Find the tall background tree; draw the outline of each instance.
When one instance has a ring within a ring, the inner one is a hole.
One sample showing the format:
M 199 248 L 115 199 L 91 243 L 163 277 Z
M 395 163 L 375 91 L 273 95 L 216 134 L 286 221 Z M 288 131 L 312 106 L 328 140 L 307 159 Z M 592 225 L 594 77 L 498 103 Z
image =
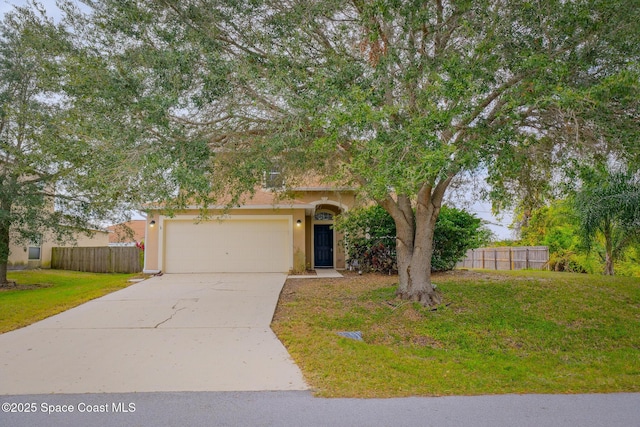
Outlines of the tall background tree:
M 36 4 L 31 8 L 18 8 L 6 15 L 0 26 L 0 286 L 7 285 L 7 267 L 10 245 L 40 241 L 44 238 L 62 242 L 71 240 L 80 233 L 87 233 L 100 227 L 103 220 L 118 221 L 126 218 L 139 201 L 137 160 L 140 153 L 130 147 L 139 145 L 129 126 L 119 126 L 125 123 L 116 103 L 104 104 L 105 97 L 92 95 L 107 92 L 116 80 L 111 78 L 105 62 L 84 49 L 64 26 L 54 24 Z M 123 90 L 117 90 L 118 96 L 123 96 Z
M 583 174 L 583 182 L 580 188 L 574 196 L 572 205 L 576 213 L 579 234 L 589 249 L 598 238 L 602 238 L 604 242 L 604 274 L 609 275 L 614 275 L 614 261 L 618 260 L 626 249 L 631 245 L 638 242 L 640 238 L 640 176 L 627 170 L 611 170 L 605 167 L 587 169 Z
M 205 205 L 221 194 L 232 194 L 236 203 L 261 180 L 263 171 L 277 164 L 288 183 L 308 171 L 357 188 L 362 198 L 377 202 L 393 217 L 396 226 L 399 279 L 398 295 L 428 305 L 441 302 L 430 281 L 434 228 L 447 190 L 462 172 L 487 169 L 496 207 L 506 206 L 514 199 L 542 200 L 562 166 L 604 152 L 633 153 L 635 141 L 625 138 L 582 138 L 594 122 L 602 122 L 605 111 L 616 124 L 609 130 L 637 129 L 637 110 L 631 99 L 638 94 L 639 9 L 627 0 L 515 0 L 345 1 L 325 0 L 266 0 L 134 1 L 98 0 L 85 2 L 92 10 L 84 17 L 67 1 L 68 21 L 138 92 L 127 100 L 136 106 L 128 122 L 144 124 L 143 140 L 155 142 L 155 159 L 162 176 L 181 189 L 169 201 L 177 206 L 192 199 Z

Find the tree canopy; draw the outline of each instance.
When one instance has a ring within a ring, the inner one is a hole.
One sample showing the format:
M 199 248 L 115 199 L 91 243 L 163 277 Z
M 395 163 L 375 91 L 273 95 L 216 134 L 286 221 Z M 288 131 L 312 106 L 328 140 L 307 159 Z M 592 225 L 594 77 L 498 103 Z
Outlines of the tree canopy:
M 356 188 L 362 197 L 376 202 L 390 214 L 396 223 L 400 280 L 399 295 L 429 304 L 438 304 L 429 276 L 434 227 L 446 192 L 453 180 L 463 172 L 487 169 L 496 207 L 506 206 L 516 199 L 532 204 L 548 192 L 560 168 L 609 151 L 628 159 L 638 156 L 638 129 L 640 10 L 627 0 L 435 0 L 427 1 L 401 0 L 244 0 L 156 1 L 86 0 L 92 11 L 84 16 L 66 1 L 67 23 L 113 80 L 97 79 L 104 88 L 92 94 L 90 107 L 121 106 L 122 118 L 147 157 L 147 177 L 163 178 L 157 195 L 179 205 L 190 199 L 205 205 L 221 194 L 234 194 L 233 203 L 262 179 L 262 172 L 276 164 L 289 184 L 309 171 Z M 117 139 L 104 120 L 100 135 L 107 140 Z
M 91 75 L 90 58 L 77 48 L 66 28 L 56 25 L 36 9 L 18 8 L 5 16 L 0 26 L 0 286 L 7 283 L 6 274 L 10 243 L 42 242 L 43 237 L 61 242 L 72 240 L 80 233 L 88 233 L 100 227 L 100 221 L 108 219 L 114 221 L 126 218 L 129 210 L 138 206 L 131 195 L 136 191 L 135 175 L 126 169 L 132 165 L 132 150 L 125 150 L 114 133 L 109 135 L 101 134 L 91 119 L 102 114 L 93 103 L 90 110 L 80 99 L 89 100 L 91 96 L 82 83 L 89 83 L 93 91 L 96 87 L 96 75 Z
M 253 185 L 238 185 L 258 178 L 254 175 L 276 156 L 291 180 L 310 167 L 358 186 L 370 199 L 383 200 L 393 191 L 415 197 L 426 183 L 440 189 L 459 171 L 488 167 L 497 198 L 514 180 L 542 188 L 548 177 L 543 161 L 577 158 L 593 145 L 635 154 L 638 142 L 622 136 L 621 128 L 636 132 L 638 89 L 638 11 L 627 1 L 392 1 L 221 1 L 177 2 L 168 0 L 127 2 L 106 0 L 88 2 L 94 13 L 74 23 L 112 63 L 132 89 L 131 101 L 135 103 L 149 131 L 155 130 L 160 151 L 162 139 L 170 143 L 182 163 L 224 178 L 242 191 Z M 608 127 L 613 138 L 587 140 L 590 119 L 610 122 L 612 118 L 621 124 Z M 183 187 L 209 191 L 199 174 L 175 172 Z
M 587 169 L 583 174 L 583 184 L 573 197 L 572 204 L 576 214 L 579 234 L 586 246 L 590 248 L 598 236 L 602 236 L 605 244 L 605 274 L 614 275 L 614 261 L 620 258 L 626 248 L 640 239 L 640 179 L 638 175 L 626 170 L 614 170 L 604 167 Z

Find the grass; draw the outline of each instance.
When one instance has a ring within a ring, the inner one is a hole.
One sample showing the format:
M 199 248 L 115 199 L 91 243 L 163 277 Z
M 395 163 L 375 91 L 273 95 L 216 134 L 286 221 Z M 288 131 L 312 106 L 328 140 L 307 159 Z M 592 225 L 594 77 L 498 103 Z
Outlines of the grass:
M 0 334 L 23 327 L 91 300 L 128 286 L 128 280 L 137 275 L 127 274 L 101 274 L 54 270 L 31 270 L 9 272 L 8 279 L 17 283 L 16 288 L 0 288 Z
M 460 271 L 435 276 L 434 281 L 444 294 L 444 305 L 433 311 L 415 304 L 396 300 L 394 294 L 397 278 L 379 275 L 349 276 L 344 279 L 289 279 L 283 290 L 272 327 L 289 351 L 318 395 L 326 397 L 376 397 L 497 394 L 504 393 L 571 393 L 640 392 L 640 279 L 544 272 L 490 272 Z M 364 343 L 337 336 L 337 331 L 362 331 Z

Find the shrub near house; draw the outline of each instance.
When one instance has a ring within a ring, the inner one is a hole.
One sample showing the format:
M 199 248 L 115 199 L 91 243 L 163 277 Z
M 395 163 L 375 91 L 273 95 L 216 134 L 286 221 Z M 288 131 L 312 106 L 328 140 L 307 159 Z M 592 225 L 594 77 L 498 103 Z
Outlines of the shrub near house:
M 347 249 L 352 265 L 363 271 L 374 271 L 388 273 L 397 272 L 396 253 L 396 231 L 394 221 L 384 209 L 378 206 L 373 206 L 352 211 L 342 217 L 336 227 L 347 235 Z M 468 249 L 480 247 L 489 241 L 491 232 L 482 226 L 482 220 L 467 212 L 459 209 L 443 206 L 435 228 L 434 237 L 434 252 L 432 258 L 432 271 L 452 270 L 455 266 L 456 262 L 463 258 Z

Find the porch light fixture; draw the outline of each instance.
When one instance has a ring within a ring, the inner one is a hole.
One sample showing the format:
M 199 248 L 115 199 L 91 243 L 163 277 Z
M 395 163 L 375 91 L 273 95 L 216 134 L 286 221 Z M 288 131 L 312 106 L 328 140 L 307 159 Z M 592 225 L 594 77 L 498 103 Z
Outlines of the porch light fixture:
M 156 224 L 155 220 L 153 220 L 150 222 L 150 226 L 152 227 Z
M 298 219 L 296 223 L 298 227 L 301 226 L 302 221 L 299 219 Z

